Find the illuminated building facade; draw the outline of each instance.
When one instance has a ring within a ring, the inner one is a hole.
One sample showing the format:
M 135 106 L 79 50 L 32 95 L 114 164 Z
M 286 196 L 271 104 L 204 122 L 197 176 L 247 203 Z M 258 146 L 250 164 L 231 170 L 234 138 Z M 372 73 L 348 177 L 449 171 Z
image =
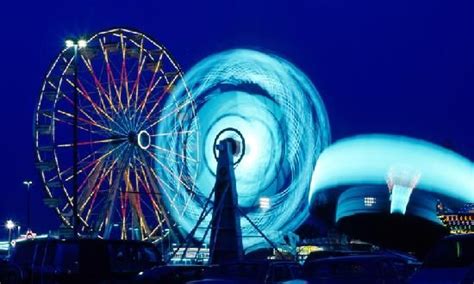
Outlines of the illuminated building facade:
M 441 221 L 443 225 L 449 228 L 451 234 L 467 234 L 474 233 L 474 203 L 469 203 L 465 204 L 462 208 L 456 211 L 451 210 L 442 205 L 442 203 L 438 203 L 437 210 L 438 208 L 438 216 Z

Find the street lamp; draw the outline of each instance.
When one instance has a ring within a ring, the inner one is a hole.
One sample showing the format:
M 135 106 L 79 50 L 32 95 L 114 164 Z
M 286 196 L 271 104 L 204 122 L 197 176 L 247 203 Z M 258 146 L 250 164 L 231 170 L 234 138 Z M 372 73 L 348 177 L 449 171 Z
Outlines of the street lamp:
M 78 49 L 87 47 L 87 41 L 83 39 L 75 40 L 69 39 L 65 41 L 66 48 L 73 48 L 74 52 L 73 62 L 74 72 L 74 81 L 73 104 L 73 169 L 73 214 L 72 221 L 74 236 L 76 239 L 78 236 L 78 226 L 79 222 L 77 202 L 78 198 L 78 164 L 79 160 L 78 153 L 78 106 L 79 102 L 78 91 L 78 77 L 77 73 L 78 65 Z
M 27 230 L 29 230 L 31 229 L 30 225 L 31 209 L 31 205 L 30 186 L 32 185 L 32 181 L 30 180 L 27 180 L 23 181 L 23 183 L 27 188 Z
M 7 220 L 5 224 L 5 226 L 9 233 L 8 240 L 8 254 L 9 256 L 11 252 L 12 240 L 12 230 L 15 228 L 16 224 L 11 220 Z

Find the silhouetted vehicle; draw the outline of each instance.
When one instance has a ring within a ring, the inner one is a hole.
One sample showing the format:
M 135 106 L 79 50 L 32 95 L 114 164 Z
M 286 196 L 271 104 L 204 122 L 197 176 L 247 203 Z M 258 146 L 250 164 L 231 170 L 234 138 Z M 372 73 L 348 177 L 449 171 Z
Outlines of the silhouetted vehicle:
M 161 264 L 161 256 L 153 244 L 144 242 L 134 241 L 90 239 L 66 240 L 52 239 L 39 239 L 20 242 L 16 244 L 4 275 L 9 279 L 3 283 L 130 283 L 139 272 Z
M 346 283 L 379 283 L 384 284 L 407 283 L 412 271 L 412 267 L 402 258 L 394 256 L 381 254 L 363 254 L 359 255 L 338 256 L 323 258 L 306 261 L 303 267 L 303 279 L 311 283 L 329 283 L 333 284 Z
M 445 284 L 454 283 L 470 284 L 474 283 L 474 234 L 468 234 L 464 235 L 454 235 L 446 237 L 439 242 L 427 256 L 421 268 L 414 275 L 410 282 L 414 284 L 429 283 L 441 283 Z
M 139 273 L 139 274 L 135 279 L 133 283 L 140 284 L 172 283 L 180 284 L 181 283 L 186 283 L 190 281 L 202 278 L 204 270 L 208 267 L 200 265 L 164 265 L 152 268 Z
M 355 255 L 369 254 L 369 252 L 359 251 L 352 251 L 326 250 L 323 250 L 319 251 L 315 251 L 310 253 L 305 260 L 305 263 L 309 263 L 320 259 L 324 259 L 332 257 L 337 257 Z
M 190 282 L 190 284 L 207 283 L 278 283 L 290 280 L 301 278 L 301 267 L 298 263 L 290 261 L 269 260 L 249 261 L 248 261 L 209 266 L 203 273 L 203 279 Z

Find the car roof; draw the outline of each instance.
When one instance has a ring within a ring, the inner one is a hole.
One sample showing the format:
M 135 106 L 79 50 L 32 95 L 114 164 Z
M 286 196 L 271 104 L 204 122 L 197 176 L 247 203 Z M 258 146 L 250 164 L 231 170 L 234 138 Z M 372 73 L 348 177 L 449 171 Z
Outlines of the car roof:
M 468 234 L 451 235 L 450 235 L 442 239 L 445 240 L 459 240 L 470 239 L 474 239 L 474 233 L 470 233 Z
M 15 246 L 30 245 L 40 243 L 94 243 L 117 244 L 121 244 L 140 245 L 145 246 L 156 247 L 152 243 L 143 241 L 133 240 L 115 240 L 93 239 L 66 239 L 47 238 L 37 239 L 18 241 Z
M 379 260 L 388 259 L 392 260 L 401 259 L 400 257 L 392 256 L 393 255 L 372 254 L 371 255 L 365 254 L 360 254 L 362 255 L 358 255 L 338 256 L 325 258 L 317 259 L 311 262 L 330 262 L 351 261 L 358 261 L 362 260 L 375 261 Z

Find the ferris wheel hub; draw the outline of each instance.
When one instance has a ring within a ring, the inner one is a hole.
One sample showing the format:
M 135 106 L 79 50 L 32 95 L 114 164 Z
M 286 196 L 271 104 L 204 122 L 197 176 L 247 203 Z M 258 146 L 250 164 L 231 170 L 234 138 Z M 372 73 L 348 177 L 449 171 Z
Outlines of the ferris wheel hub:
M 149 148 L 151 144 L 151 137 L 149 133 L 145 130 L 143 130 L 139 132 L 137 136 L 137 144 L 141 149 L 145 150 Z
M 151 137 L 149 133 L 145 130 L 142 130 L 137 133 L 134 131 L 130 131 L 128 135 L 128 141 L 129 143 L 137 146 L 144 150 L 148 149 L 150 147 L 151 143 Z

